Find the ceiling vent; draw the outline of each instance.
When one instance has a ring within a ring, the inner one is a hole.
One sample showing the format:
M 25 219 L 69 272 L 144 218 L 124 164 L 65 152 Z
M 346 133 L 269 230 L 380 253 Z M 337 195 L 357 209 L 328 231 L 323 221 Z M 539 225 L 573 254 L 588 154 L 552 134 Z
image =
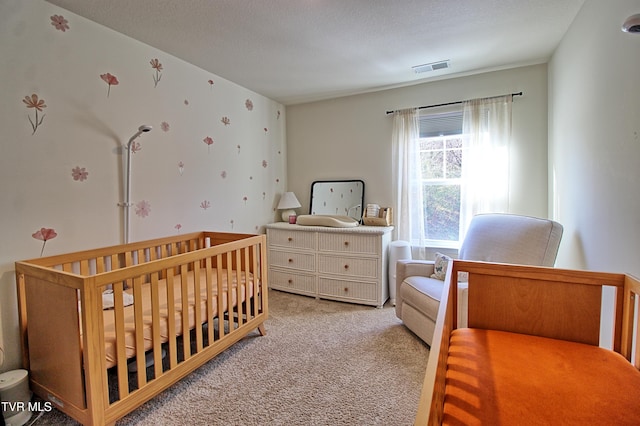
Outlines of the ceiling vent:
M 412 67 L 413 71 L 417 74 L 427 72 L 439 70 L 446 69 L 450 68 L 450 63 L 449 59 L 444 61 L 435 62 L 421 65 L 414 66 Z

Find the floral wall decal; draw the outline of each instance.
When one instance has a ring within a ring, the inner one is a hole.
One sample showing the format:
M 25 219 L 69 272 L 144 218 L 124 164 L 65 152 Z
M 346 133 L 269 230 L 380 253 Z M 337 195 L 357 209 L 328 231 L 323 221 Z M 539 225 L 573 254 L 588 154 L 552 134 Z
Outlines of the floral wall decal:
M 130 148 L 131 153 L 135 154 L 136 153 L 142 150 L 142 145 L 139 143 L 141 142 L 133 141 Z
M 68 29 L 69 29 L 68 22 L 63 16 L 59 15 L 54 15 L 50 17 L 51 21 L 51 25 L 53 25 L 56 29 L 61 31 L 64 32 Z
M 184 101 L 184 105 L 187 106 L 189 105 L 189 102 L 186 98 Z
M 212 79 L 209 79 L 208 82 L 210 86 L 211 90 L 213 88 L 214 82 Z
M 32 237 L 39 240 L 43 241 L 43 243 L 40 255 L 41 257 L 43 254 L 44 249 L 47 241 L 56 237 L 58 235 L 57 234 L 54 229 L 50 228 L 44 228 L 44 227 L 32 234 Z
M 30 116 L 28 117 L 32 127 L 32 135 L 35 134 L 37 129 L 42 123 L 46 114 L 43 114 L 42 117 L 38 118 L 38 111 L 42 112 L 43 108 L 47 107 L 44 100 L 39 98 L 37 94 L 32 94 L 31 97 L 27 96 L 23 99 L 23 103 L 25 103 L 27 108 L 33 108 L 35 111 L 35 118 L 33 121 Z
M 170 124 L 164 121 L 161 124 L 161 128 L 164 132 L 168 132 L 170 129 Z
M 184 164 L 181 160 L 178 164 L 178 170 L 180 175 L 182 176 L 184 171 Z
M 177 231 L 179 234 L 182 227 L 182 225 L 178 223 L 178 225 L 177 223 L 174 227 Z
M 135 211 L 136 215 L 142 218 L 143 218 L 147 217 L 150 213 L 151 209 L 150 204 L 148 201 L 144 200 L 139 202 L 138 202 L 135 207 Z
M 201 202 L 200 207 L 201 208 L 204 210 L 207 210 L 211 205 L 209 201 L 205 200 Z
M 224 116 L 225 117 L 222 117 L 221 121 L 225 126 L 230 125 L 230 119 L 228 117 Z
M 226 171 L 222 171 L 220 174 L 221 178 L 224 179 L 227 177 L 227 173 Z
M 214 141 L 211 137 L 207 136 L 207 137 L 203 139 L 203 142 L 208 146 L 208 150 L 210 150 L 210 146 L 214 143 Z
M 88 173 L 84 167 L 79 167 L 79 166 L 72 169 L 72 176 L 75 181 L 79 181 L 81 182 L 87 179 L 88 175 Z
M 108 96 L 107 94 L 108 98 L 110 94 L 110 88 L 112 85 L 116 85 L 120 84 L 116 76 L 109 73 L 105 73 L 107 74 L 101 74 L 100 76 L 103 81 L 105 81 L 108 85 Z
M 154 76 L 153 74 L 154 87 L 157 87 L 158 84 L 161 79 L 162 75 L 161 71 L 162 71 L 163 67 L 162 65 L 157 58 L 156 59 L 152 59 L 150 62 L 151 67 L 156 70 Z
M 252 99 L 246 99 L 245 104 L 245 106 L 248 111 L 252 111 L 254 106 L 252 101 L 250 100 Z
M 263 168 L 267 168 L 268 164 L 269 163 L 265 160 L 262 161 L 262 166 Z

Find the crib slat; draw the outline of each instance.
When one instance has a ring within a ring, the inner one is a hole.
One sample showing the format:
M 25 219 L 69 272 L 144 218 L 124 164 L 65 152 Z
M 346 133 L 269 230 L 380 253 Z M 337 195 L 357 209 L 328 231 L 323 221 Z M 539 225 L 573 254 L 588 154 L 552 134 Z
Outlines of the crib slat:
M 245 294 L 244 302 L 246 319 L 248 322 L 251 318 L 251 304 L 249 287 L 250 283 L 249 273 L 250 269 L 249 264 L 249 247 L 245 247 L 243 250 L 243 258 L 244 264 L 243 268 L 242 277 L 244 283 L 243 286 Z M 239 293 L 240 291 L 240 284 L 239 285 Z M 238 282 L 240 283 L 240 278 Z
M 157 274 L 151 274 L 151 298 L 152 320 L 152 336 L 154 360 L 154 377 L 157 378 L 162 374 L 162 352 L 160 328 L 160 316 L 159 297 L 158 278 Z
M 223 278 L 222 273 L 223 267 L 222 258 L 222 254 L 218 254 L 216 257 L 217 285 L 218 321 L 218 334 L 219 340 L 223 338 L 225 334 L 224 319 L 224 307 Z
M 259 294 L 259 286 L 262 279 L 262 275 L 257 262 L 258 257 L 259 253 L 258 252 L 259 248 L 257 245 L 253 245 L 251 248 L 253 256 L 252 257 L 252 263 L 253 279 L 252 283 L 253 287 L 253 307 L 254 317 L 256 317 L 260 312 L 259 300 L 263 297 L 264 289 L 263 287 L 263 292 Z
M 200 275 L 201 271 L 200 266 L 200 260 L 192 263 L 193 268 L 194 280 L 194 314 L 195 318 L 194 325 L 195 323 L 196 345 L 196 353 L 198 353 L 202 350 L 203 346 L 203 340 L 201 322 L 202 315 L 201 298 L 201 286 Z
M 146 384 L 146 362 L 144 342 L 143 325 L 143 307 L 141 303 L 135 303 L 136 300 L 143 301 L 141 277 L 136 277 L 133 279 L 134 311 L 135 346 L 138 387 L 139 388 Z
M 116 337 L 116 349 L 117 371 L 119 397 L 122 398 L 129 394 L 129 389 L 127 369 L 127 362 L 125 342 L 124 313 L 123 290 L 123 282 L 118 282 L 113 284 L 114 306 L 114 318 Z
M 214 317 L 213 291 L 213 287 L 212 261 L 211 257 L 207 257 L 205 261 L 206 283 L 207 302 L 206 305 L 207 309 L 208 333 L 208 340 L 210 346 L 213 342 L 214 334 Z
M 234 330 L 233 311 L 233 302 L 232 285 L 233 281 L 232 272 L 232 267 L 233 263 L 232 258 L 232 252 L 229 250 L 226 254 L 227 289 L 227 305 L 228 327 L 228 332 L 230 333 Z
M 242 261 L 241 250 L 237 249 L 234 253 L 235 253 L 235 257 L 234 268 L 236 280 L 235 287 L 236 291 L 237 319 L 237 325 L 239 329 L 243 324 L 243 303 L 241 297 Z M 233 281 L 230 288 L 233 289 Z
M 174 272 L 173 268 L 168 268 L 166 271 L 166 275 L 167 311 L 167 318 L 175 318 L 175 307 L 174 276 Z M 177 351 L 176 330 L 175 321 L 170 320 L 168 323 L 168 343 L 170 367 L 172 370 L 177 364 Z
M 186 264 L 180 265 L 181 285 L 182 327 L 183 349 L 184 360 L 186 361 L 191 355 L 191 344 L 189 323 L 188 288 L 188 269 Z

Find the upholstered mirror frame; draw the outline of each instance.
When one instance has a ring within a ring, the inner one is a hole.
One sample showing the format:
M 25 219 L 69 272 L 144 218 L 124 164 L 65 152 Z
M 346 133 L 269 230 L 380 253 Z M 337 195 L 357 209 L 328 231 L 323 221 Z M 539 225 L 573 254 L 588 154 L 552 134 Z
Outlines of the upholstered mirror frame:
M 364 197 L 364 189 L 365 185 L 363 180 L 326 180 L 321 181 L 314 181 L 311 186 L 310 209 L 309 211 L 311 215 L 336 215 L 349 216 L 360 221 L 363 213 Z

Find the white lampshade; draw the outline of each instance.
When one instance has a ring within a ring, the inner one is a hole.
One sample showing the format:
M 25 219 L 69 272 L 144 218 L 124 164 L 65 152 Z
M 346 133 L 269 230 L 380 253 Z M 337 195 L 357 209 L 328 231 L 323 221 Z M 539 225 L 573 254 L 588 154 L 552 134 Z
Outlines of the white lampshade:
M 283 221 L 288 221 L 290 215 L 296 215 L 296 213 L 293 209 L 301 207 L 301 205 L 293 192 L 285 192 L 282 196 L 277 207 L 278 210 L 283 210 L 282 215 Z

